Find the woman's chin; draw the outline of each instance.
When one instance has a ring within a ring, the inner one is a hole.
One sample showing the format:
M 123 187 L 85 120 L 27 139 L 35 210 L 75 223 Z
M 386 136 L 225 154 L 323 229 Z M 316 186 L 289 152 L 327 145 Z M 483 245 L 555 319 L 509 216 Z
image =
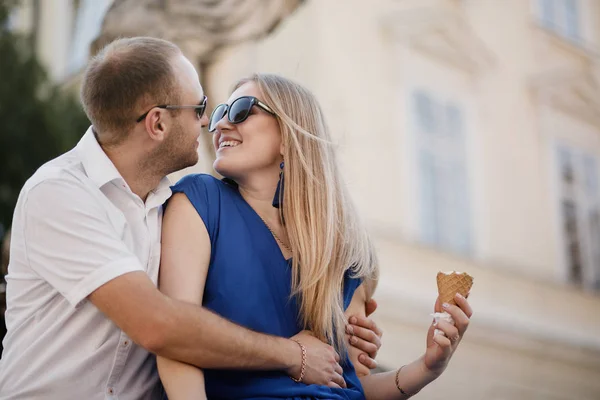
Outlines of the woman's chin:
M 234 170 L 235 172 L 235 168 L 230 168 L 225 161 L 218 159 L 213 163 L 213 166 L 214 170 L 222 176 L 225 177 L 231 177 L 235 175 Z
M 221 164 L 218 159 L 213 162 L 213 169 L 218 173 L 222 176 L 224 171 Z

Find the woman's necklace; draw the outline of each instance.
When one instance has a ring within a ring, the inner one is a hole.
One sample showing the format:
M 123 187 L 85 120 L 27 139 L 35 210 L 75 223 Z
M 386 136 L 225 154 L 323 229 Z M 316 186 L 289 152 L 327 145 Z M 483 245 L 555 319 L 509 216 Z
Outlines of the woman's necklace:
M 271 228 L 263 218 L 259 216 L 259 217 L 263 222 L 268 229 L 276 240 L 290 253 L 292 253 L 292 252 L 291 248 L 282 241 L 278 236 Z

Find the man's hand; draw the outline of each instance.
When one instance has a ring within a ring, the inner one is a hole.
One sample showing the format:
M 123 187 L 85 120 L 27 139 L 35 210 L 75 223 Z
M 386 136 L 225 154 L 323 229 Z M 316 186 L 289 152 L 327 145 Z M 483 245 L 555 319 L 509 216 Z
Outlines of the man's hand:
M 301 343 L 306 349 L 306 361 L 305 374 L 302 382 L 308 384 L 318 384 L 338 388 L 347 386 L 342 376 L 343 370 L 339 364 L 340 357 L 332 347 L 313 336 L 311 332 L 307 331 L 302 331 L 291 338 Z M 298 346 L 298 360 L 292 368 L 288 370 L 288 375 L 297 379 L 301 376 L 302 358 L 302 352 L 300 346 Z
M 377 367 L 377 363 L 375 359 L 381 346 L 381 338 L 383 333 L 372 319 L 357 315 L 354 315 L 349 318 L 349 324 L 347 327 L 348 341 L 355 349 L 350 349 L 351 352 L 359 350 L 358 361 L 363 365 L 355 365 L 358 376 L 364 376 L 369 374 L 369 370 Z M 373 313 L 377 307 L 375 300 L 371 299 L 365 303 L 365 313 L 367 317 Z

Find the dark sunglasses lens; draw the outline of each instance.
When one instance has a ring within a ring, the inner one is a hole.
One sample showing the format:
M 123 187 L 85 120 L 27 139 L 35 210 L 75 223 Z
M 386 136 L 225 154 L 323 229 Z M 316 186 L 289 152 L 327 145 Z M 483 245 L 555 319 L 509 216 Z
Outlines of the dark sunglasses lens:
M 197 108 L 196 109 L 197 118 L 201 120 L 205 112 L 206 106 L 204 103 Z
M 211 115 L 211 117 L 209 123 L 209 129 L 208 127 L 209 132 L 213 132 L 216 128 L 217 123 L 222 119 L 225 114 L 227 106 L 225 104 L 221 104 L 214 109 Z
M 248 116 L 252 105 L 252 100 L 249 98 L 240 98 L 235 100 L 230 107 L 229 114 L 229 121 L 235 124 L 243 122 Z

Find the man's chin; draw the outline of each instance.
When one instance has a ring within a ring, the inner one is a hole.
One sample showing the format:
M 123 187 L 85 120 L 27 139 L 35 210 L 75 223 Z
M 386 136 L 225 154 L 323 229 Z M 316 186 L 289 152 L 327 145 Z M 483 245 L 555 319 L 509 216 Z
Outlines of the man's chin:
M 173 165 L 172 171 L 170 171 L 167 175 L 171 173 L 177 172 L 187 168 L 195 166 L 198 162 L 199 161 L 199 157 L 196 153 L 195 157 L 190 157 L 186 159 L 182 158 L 175 161 L 177 162 Z
M 189 161 L 184 164 L 186 165 L 183 165 L 181 169 L 182 169 L 195 166 L 198 162 L 199 161 L 199 157 L 197 156 L 193 158 L 191 158 L 188 160 Z

